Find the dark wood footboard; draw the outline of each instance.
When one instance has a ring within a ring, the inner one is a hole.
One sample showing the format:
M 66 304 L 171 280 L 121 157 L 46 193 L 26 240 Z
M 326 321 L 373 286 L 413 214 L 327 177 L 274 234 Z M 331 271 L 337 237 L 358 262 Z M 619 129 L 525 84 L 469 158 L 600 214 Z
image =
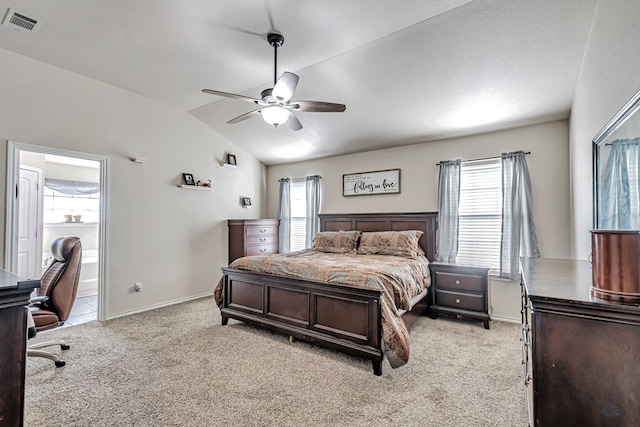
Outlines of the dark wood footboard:
M 224 278 L 224 290 L 223 305 L 221 309 L 223 324 L 227 324 L 229 317 L 286 334 L 299 339 L 312 342 L 356 356 L 371 360 L 375 375 L 381 375 L 383 361 L 380 301 L 382 291 L 293 279 L 271 275 L 227 268 L 223 268 Z

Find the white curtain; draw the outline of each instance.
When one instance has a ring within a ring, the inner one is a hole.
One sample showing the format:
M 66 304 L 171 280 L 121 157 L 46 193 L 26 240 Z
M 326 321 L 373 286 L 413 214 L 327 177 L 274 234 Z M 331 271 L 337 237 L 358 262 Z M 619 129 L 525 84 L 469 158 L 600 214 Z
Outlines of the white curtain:
M 501 245 L 500 276 L 519 281 L 519 256 L 540 257 L 533 219 L 533 213 L 531 183 L 524 151 L 515 152 L 502 154 L 502 231 Z
M 290 186 L 290 178 L 280 179 L 279 196 L 279 205 L 277 217 L 280 221 L 279 232 L 279 253 L 286 253 L 290 252 L 290 239 L 291 217 Z
M 600 207 L 598 228 L 609 229 L 640 229 L 640 189 L 638 183 L 638 175 L 640 163 L 640 137 L 632 139 L 617 139 L 611 143 L 611 149 L 603 175 L 600 192 L 602 198 Z
M 305 247 L 309 249 L 312 245 L 313 239 L 320 230 L 320 220 L 318 215 L 320 207 L 320 176 L 314 176 L 306 177 L 306 230 Z
M 438 199 L 438 225 L 437 234 L 436 257 L 437 261 L 455 262 L 457 254 L 458 248 L 459 211 L 461 159 L 456 160 L 439 162 Z

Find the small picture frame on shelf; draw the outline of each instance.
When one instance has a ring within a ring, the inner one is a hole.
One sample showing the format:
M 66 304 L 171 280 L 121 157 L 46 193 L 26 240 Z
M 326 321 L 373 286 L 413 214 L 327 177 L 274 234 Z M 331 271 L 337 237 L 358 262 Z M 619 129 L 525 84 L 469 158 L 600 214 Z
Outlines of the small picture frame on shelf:
M 196 184 L 193 175 L 189 173 L 183 173 L 182 176 L 183 176 L 184 184 L 187 185 L 195 186 Z
M 242 197 L 242 206 L 246 208 L 248 208 L 252 206 L 251 199 L 248 197 Z
M 228 153 L 227 156 L 227 164 L 233 166 L 237 166 L 236 154 L 235 156 L 235 154 Z

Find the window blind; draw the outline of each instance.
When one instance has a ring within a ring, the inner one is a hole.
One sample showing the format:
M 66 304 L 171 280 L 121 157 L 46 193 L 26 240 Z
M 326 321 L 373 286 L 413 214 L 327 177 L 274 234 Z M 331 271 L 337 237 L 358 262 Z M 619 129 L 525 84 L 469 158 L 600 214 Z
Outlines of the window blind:
M 501 158 L 476 161 L 461 162 L 458 252 L 457 257 L 457 262 L 467 264 L 490 265 L 492 269 L 498 269 L 500 260 L 501 227 L 502 223 L 501 212 L 502 197 L 501 182 Z
M 306 179 L 297 179 L 295 180 L 291 180 L 290 185 L 291 217 L 290 242 L 290 251 L 293 252 L 305 249 L 306 233 Z

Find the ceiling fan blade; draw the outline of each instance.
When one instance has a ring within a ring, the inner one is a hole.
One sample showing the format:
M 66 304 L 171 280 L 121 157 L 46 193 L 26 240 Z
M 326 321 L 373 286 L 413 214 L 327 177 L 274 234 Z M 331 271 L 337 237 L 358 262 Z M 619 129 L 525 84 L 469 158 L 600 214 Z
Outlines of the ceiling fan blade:
M 284 72 L 278 80 L 274 86 L 272 91 L 272 95 L 282 101 L 286 101 L 290 100 L 297 86 L 299 78 L 297 75 L 289 72 Z
M 295 115 L 290 111 L 289 112 L 289 117 L 285 123 L 292 131 L 298 131 L 302 129 L 303 127 L 301 123 Z
M 309 101 L 295 101 L 288 105 L 297 111 L 308 112 L 343 112 L 346 110 L 346 106 L 343 104 L 331 103 L 327 102 Z
M 254 103 L 259 105 L 260 100 L 241 95 L 223 92 L 215 90 L 207 89 L 202 89 L 202 92 L 206 93 L 225 97 Z
M 259 115 L 261 110 L 253 110 L 255 111 L 248 112 L 228 121 L 227 123 L 229 124 L 233 124 L 238 123 L 253 117 L 257 115 Z

